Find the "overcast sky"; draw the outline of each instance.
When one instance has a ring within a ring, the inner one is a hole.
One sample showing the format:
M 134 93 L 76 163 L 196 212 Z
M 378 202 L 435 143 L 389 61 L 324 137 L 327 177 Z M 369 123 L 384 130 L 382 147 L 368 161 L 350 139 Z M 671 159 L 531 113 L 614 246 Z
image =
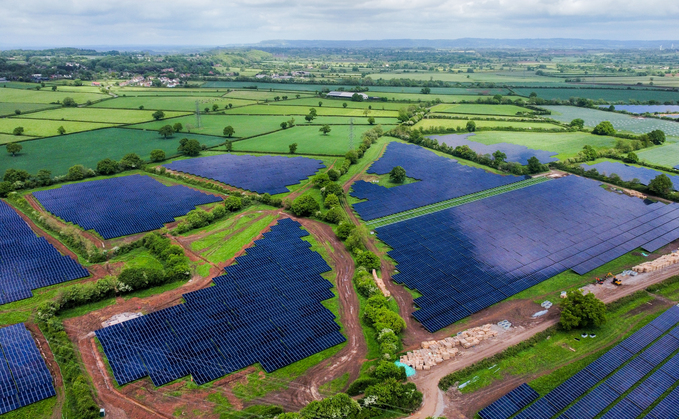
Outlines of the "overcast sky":
M 550 38 L 563 37 L 589 39 L 642 40 L 679 39 L 679 0 L 359 0 L 95 0 L 0 0 L 0 48 L 21 47 L 114 45 L 222 45 L 259 42 L 274 39 L 342 40 L 379 39 L 451 39 L 468 37 L 487 38 Z

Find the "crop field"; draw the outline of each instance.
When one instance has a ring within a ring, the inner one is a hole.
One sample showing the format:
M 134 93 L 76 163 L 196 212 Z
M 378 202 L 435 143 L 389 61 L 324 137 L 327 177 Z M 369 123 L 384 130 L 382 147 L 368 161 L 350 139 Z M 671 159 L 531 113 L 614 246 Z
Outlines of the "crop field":
M 311 107 L 316 108 L 318 116 L 339 116 L 362 117 L 367 117 L 364 113 L 367 109 L 359 109 L 310 106 L 287 106 L 258 104 L 258 105 L 236 108 L 226 111 L 229 114 L 260 115 L 298 115 L 303 116 L 308 114 Z M 368 116 L 379 117 L 396 117 L 399 111 L 380 110 L 368 110 Z
M 653 130 L 659 129 L 664 131 L 667 135 L 674 136 L 679 136 L 679 123 L 675 122 L 649 118 L 638 117 L 622 114 L 592 109 L 569 106 L 547 106 L 543 107 L 552 111 L 551 118 L 563 122 L 567 123 L 577 118 L 582 118 L 585 122 L 585 126 L 592 127 L 603 121 L 610 121 L 617 130 L 625 131 L 640 134 L 647 133 Z
M 664 145 L 643 150 L 636 152 L 640 160 L 644 160 L 650 163 L 667 167 L 674 167 L 679 165 L 679 142 L 674 142 L 670 143 L 665 143 Z
M 4 116 L 15 115 L 15 111 L 18 110 L 22 112 L 22 113 L 40 110 L 53 108 L 59 105 L 48 105 L 42 104 L 28 103 L 0 102 L 0 116 Z
M 8 134 L 4 134 L 0 133 L 0 145 L 3 145 L 10 142 L 18 142 L 32 139 L 37 137 L 23 136 L 25 135 L 19 136 Z
M 318 103 L 322 101 L 322 107 L 343 108 L 343 104 L 346 104 L 348 109 L 355 109 L 394 110 L 398 110 L 408 106 L 408 104 L 400 103 L 374 101 L 354 102 L 356 101 L 330 98 L 320 98 L 317 97 L 313 98 L 289 99 L 288 100 L 276 102 L 276 105 L 283 105 L 302 106 L 319 108 Z
M 165 120 L 157 121 L 131 126 L 128 128 L 156 130 L 169 123 L 173 124 L 177 122 L 182 123 L 186 131 L 188 125 L 192 125 L 191 132 L 210 135 L 222 136 L 224 127 L 230 125 L 235 129 L 234 137 L 238 138 L 254 136 L 282 129 L 279 124 L 290 119 L 289 117 L 266 115 L 201 115 L 202 128 L 196 128 L 196 117 L 191 115 L 186 117 L 175 118 L 170 121 Z M 319 117 L 313 120 L 313 125 L 318 129 L 318 125 L 328 124 L 350 125 L 351 117 Z M 398 123 L 396 118 L 376 118 L 376 124 L 391 125 Z M 368 125 L 367 118 L 363 117 L 353 119 L 354 125 Z M 295 117 L 295 121 L 298 127 L 308 125 L 302 117 Z
M 290 100 L 295 98 L 299 93 L 301 99 L 310 98 L 314 97 L 312 92 L 307 92 L 301 91 L 297 92 L 275 91 L 263 91 L 248 89 L 244 90 L 235 90 L 221 95 L 225 98 L 233 98 L 260 101 L 268 100 L 273 101 L 275 97 L 288 96 Z
M 19 155 L 13 157 L 7 153 L 0 153 L 0 174 L 9 168 L 22 169 L 34 174 L 41 169 L 51 170 L 53 176 L 66 174 L 70 166 L 81 164 L 89 168 L 96 168 L 97 162 L 105 158 L 118 160 L 128 153 L 135 153 L 145 160 L 149 160 L 151 151 L 155 149 L 162 149 L 168 157 L 177 154 L 178 141 L 182 138 L 179 134 L 164 140 L 157 132 L 116 128 L 111 128 L 22 142 L 23 150 Z M 203 145 L 214 146 L 224 142 L 223 138 L 211 136 L 198 135 L 194 134 L 188 137 L 197 139 Z
M 221 111 L 230 103 L 235 107 L 253 104 L 257 102 L 253 101 L 237 99 L 229 99 L 218 97 L 168 96 L 141 96 L 137 97 L 120 97 L 95 104 L 93 107 L 103 108 L 130 109 L 138 109 L 142 106 L 147 110 L 158 110 L 193 111 L 195 112 L 197 100 L 199 103 L 199 108 L 202 113 L 205 106 L 211 109 L 214 104 L 218 105 Z
M 576 132 L 554 133 L 537 133 L 488 131 L 490 132 L 479 132 L 475 135 L 467 139 L 489 145 L 500 143 L 508 143 L 522 145 L 532 149 L 551 151 L 558 153 L 557 158 L 561 160 L 575 156 L 585 145 L 589 145 L 595 148 L 610 148 L 614 146 L 615 142 L 615 138 L 604 136 L 598 136 L 586 133 Z
M 536 75 L 534 71 L 506 71 L 463 73 L 452 73 L 419 71 L 417 72 L 411 71 L 409 72 L 379 73 L 375 74 L 370 74 L 369 77 L 376 79 L 382 78 L 387 80 L 391 79 L 406 78 L 417 80 L 430 80 L 432 77 L 438 80 L 453 82 L 460 82 L 464 83 L 473 82 L 490 82 L 511 83 L 519 85 L 526 82 L 535 82 L 554 83 L 556 82 L 554 78 Z
M 61 108 L 28 114 L 17 117 L 17 119 L 35 119 L 48 120 L 71 121 L 96 122 L 115 124 L 132 124 L 155 120 L 152 115 L 154 111 L 150 110 L 105 109 L 88 107 L 86 108 Z M 181 112 L 165 111 L 165 118 L 170 118 L 187 114 L 185 112 Z
M 58 135 L 58 128 L 63 126 L 67 133 L 86 131 L 113 126 L 115 124 L 111 124 L 88 122 L 59 121 L 50 120 L 13 118 L 0 118 L 0 133 L 11 134 L 16 127 L 24 127 L 24 135 L 30 136 L 43 137 Z
M 465 104 L 447 105 L 440 104 L 442 105 L 437 105 L 431 108 L 432 112 L 443 113 L 466 114 L 491 115 L 503 115 L 512 116 L 521 113 L 530 112 L 532 110 L 513 105 L 497 105 L 475 104 Z
M 47 104 L 61 102 L 67 97 L 73 98 L 79 104 L 85 103 L 89 100 L 96 101 L 110 97 L 106 95 L 97 93 L 65 92 L 58 91 L 54 92 L 49 89 L 44 89 L 39 91 L 33 90 L 29 90 L 2 88 L 0 91 L 0 102 L 34 103 Z
M 567 88 L 537 88 L 533 89 L 527 88 L 518 88 L 513 91 L 522 96 L 527 96 L 534 92 L 541 98 L 549 100 L 552 99 L 567 100 L 573 97 L 580 97 L 595 100 L 602 99 L 611 102 L 629 102 L 630 100 L 643 101 L 655 100 L 662 102 L 679 100 L 679 92 L 666 91 L 660 90 L 620 89 L 589 89 Z
M 494 127 L 508 127 L 526 129 L 545 129 L 554 130 L 565 129 L 555 124 L 545 122 L 524 122 L 508 120 L 509 121 L 494 121 L 474 120 L 477 128 Z M 416 128 L 429 129 L 440 127 L 449 128 L 455 128 L 459 127 L 463 128 L 466 126 L 467 120 L 450 119 L 423 119 L 415 125 Z
M 290 152 L 288 146 L 293 143 L 298 143 L 297 154 L 319 154 L 344 155 L 349 149 L 349 126 L 331 126 L 332 130 L 327 136 L 321 133 L 318 126 L 307 127 L 299 125 L 293 128 L 234 143 L 234 151 L 250 151 L 284 153 Z M 370 126 L 355 126 L 354 131 L 354 146 L 358 145 L 362 133 L 368 130 Z M 385 131 L 393 127 L 384 126 Z
M 425 102 L 437 100 L 437 99 L 444 103 L 456 103 L 462 101 L 475 101 L 480 98 L 482 98 L 487 95 L 478 94 L 472 95 L 452 95 L 436 93 L 427 94 L 415 93 L 392 93 L 394 92 L 384 93 L 376 92 L 376 96 L 387 97 L 389 101 L 396 101 Z

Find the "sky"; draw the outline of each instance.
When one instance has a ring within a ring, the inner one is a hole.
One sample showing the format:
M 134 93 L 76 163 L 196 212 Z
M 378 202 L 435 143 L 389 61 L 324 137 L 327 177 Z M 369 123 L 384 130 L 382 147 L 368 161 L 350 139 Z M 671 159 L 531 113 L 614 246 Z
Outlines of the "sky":
M 350 0 L 60 0 L 0 0 L 0 48 L 111 45 L 137 45 L 210 46 L 254 43 L 265 40 L 281 39 L 292 40 L 436 39 L 479 38 L 569 38 L 623 40 L 663 40 L 679 38 L 679 1 L 672 0 Z

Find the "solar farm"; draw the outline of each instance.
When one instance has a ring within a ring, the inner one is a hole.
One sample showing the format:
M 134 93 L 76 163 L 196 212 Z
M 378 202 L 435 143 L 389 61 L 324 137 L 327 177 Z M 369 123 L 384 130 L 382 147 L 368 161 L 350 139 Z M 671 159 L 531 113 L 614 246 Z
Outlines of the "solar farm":
M 495 151 L 500 151 L 506 154 L 506 160 L 510 162 L 515 162 L 526 166 L 530 157 L 536 157 L 542 164 L 557 161 L 553 156 L 558 153 L 548 151 L 531 149 L 525 146 L 506 143 L 499 143 L 491 145 L 487 145 L 480 143 L 474 141 L 473 134 L 461 134 L 463 135 L 452 134 L 439 136 L 431 136 L 430 138 L 437 140 L 442 144 L 445 144 L 450 147 L 467 146 L 478 154 L 485 155 L 485 154 L 492 155 Z
M 617 162 L 601 162 L 593 164 L 582 164 L 581 167 L 586 170 L 596 169 L 600 173 L 609 175 L 616 174 L 624 181 L 629 181 L 636 179 L 642 184 L 647 185 L 656 177 L 663 173 L 659 171 L 647 168 L 634 166 Z M 679 176 L 670 174 L 664 174 L 669 177 L 674 186 L 673 190 L 679 190 Z

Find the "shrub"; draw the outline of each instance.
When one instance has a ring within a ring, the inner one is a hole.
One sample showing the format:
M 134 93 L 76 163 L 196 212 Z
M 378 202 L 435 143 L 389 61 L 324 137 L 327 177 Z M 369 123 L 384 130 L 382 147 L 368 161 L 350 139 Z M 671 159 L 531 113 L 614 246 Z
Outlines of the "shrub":
M 86 169 L 81 165 L 76 165 L 71 167 L 70 167 L 68 171 L 67 178 L 70 181 L 76 181 L 81 180 L 85 178 L 87 173 Z
M 371 375 L 380 381 L 384 381 L 391 378 L 395 379 L 399 381 L 404 381 L 407 379 L 406 372 L 405 368 L 397 366 L 394 363 L 386 361 L 380 361 L 380 362 Z
M 616 131 L 611 122 L 607 121 L 602 121 L 593 129 L 592 134 L 599 135 L 607 135 L 611 136 L 615 135 Z
M 357 266 L 364 266 L 366 269 L 371 270 L 375 269 L 376 270 L 380 268 L 380 259 L 373 252 L 369 251 L 364 251 L 357 256 L 356 261 Z
M 330 209 L 339 206 L 340 204 L 338 197 L 334 194 L 330 193 L 325 197 L 324 204 L 325 207 Z
M 112 159 L 106 158 L 106 159 L 99 161 L 97 165 L 97 173 L 104 175 L 110 175 L 116 173 L 118 169 L 118 163 Z
M 362 273 L 358 273 L 354 278 L 354 282 L 356 286 L 358 293 L 364 297 L 369 298 L 375 294 L 379 293 L 379 289 L 375 283 L 371 275 L 364 271 Z
M 243 207 L 243 203 L 241 198 L 232 195 L 228 197 L 227 197 L 224 202 L 225 207 L 228 211 L 235 212 L 240 211 Z
M 349 222 L 343 222 L 338 225 L 338 226 L 336 230 L 336 234 L 339 239 L 343 241 L 347 239 L 352 231 L 355 229 L 355 225 Z
M 166 155 L 164 151 L 159 149 L 156 149 L 151 151 L 150 156 L 151 161 L 156 162 L 162 161 L 166 159 Z
M 294 200 L 292 205 L 291 210 L 296 216 L 309 216 L 314 214 L 321 209 L 318 203 L 312 196 L 308 195 L 302 195 Z
M 328 171 L 327 174 L 330 180 L 334 182 L 338 180 L 340 176 L 341 175 L 339 171 L 333 168 Z
M 344 211 L 338 206 L 331 208 L 325 215 L 325 220 L 330 223 L 334 224 L 338 224 L 340 222 L 344 219 Z
M 321 194 L 324 199 L 330 194 L 334 194 L 338 198 L 344 195 L 344 191 L 341 186 L 337 183 L 333 182 L 327 182 L 321 190 Z
M 356 380 L 348 387 L 347 392 L 348 396 L 356 396 L 363 393 L 365 389 L 380 382 L 379 380 L 373 377 L 361 377 Z
M 141 168 L 144 166 L 144 162 L 137 154 L 133 153 L 129 153 L 124 156 L 120 161 L 120 167 L 125 170 L 128 170 Z

